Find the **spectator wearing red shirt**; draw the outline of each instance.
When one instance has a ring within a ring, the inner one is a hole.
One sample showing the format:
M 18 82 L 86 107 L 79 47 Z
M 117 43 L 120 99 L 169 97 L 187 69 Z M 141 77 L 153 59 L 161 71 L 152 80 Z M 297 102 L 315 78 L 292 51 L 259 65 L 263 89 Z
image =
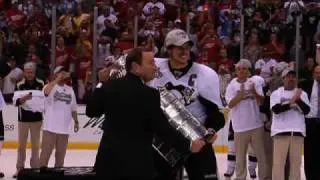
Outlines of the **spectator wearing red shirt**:
M 70 63 L 69 58 L 69 52 L 68 52 L 66 47 L 65 46 L 64 38 L 63 37 L 59 37 L 57 38 L 56 55 L 56 66 L 62 66 L 65 68 L 63 69 L 69 70 Z
M 282 44 L 278 38 L 277 34 L 273 32 L 273 33 L 270 34 L 270 43 L 265 46 L 266 49 L 267 47 L 267 50 L 271 52 L 271 58 L 272 58 L 278 61 L 282 61 L 284 53 L 285 53 L 285 48 L 284 44 Z
M 49 30 L 49 21 L 48 19 L 40 8 L 39 6 L 34 6 L 34 10 L 30 17 L 29 19 L 28 17 L 28 23 L 27 23 L 28 25 L 37 24 L 40 28 L 41 31 L 45 32 Z
M 158 34 L 159 32 L 159 36 L 155 36 L 155 38 L 161 38 L 163 37 L 162 30 L 165 25 L 165 20 L 161 14 L 160 13 L 160 9 L 156 6 L 155 5 L 152 9 L 152 15 L 147 18 L 146 23 L 149 22 L 147 23 L 152 23 L 154 27 L 154 29 Z
M 232 72 L 233 66 L 233 62 L 232 60 L 228 58 L 227 51 L 227 49 L 224 48 L 220 49 L 220 58 L 217 62 L 217 69 L 221 68 L 219 67 L 223 65 L 227 70 L 228 68 L 228 72 Z
M 119 0 L 115 3 L 114 7 L 117 13 L 118 13 L 117 16 L 117 17 L 120 22 L 127 21 L 128 19 L 127 14 L 129 7 L 128 2 L 125 0 Z
M 121 52 L 134 48 L 133 29 L 133 24 L 129 22 L 128 22 L 125 28 L 124 29 L 120 34 L 119 41 L 114 45 L 117 47 L 121 50 Z
M 206 65 L 209 65 L 208 54 L 209 53 L 205 50 L 201 50 L 199 54 L 198 61 L 198 63 Z M 212 69 L 216 69 L 215 66 L 215 64 L 212 68 Z
M 200 47 L 204 49 L 204 51 L 207 51 L 208 58 L 208 62 L 210 63 L 213 62 L 217 62 L 218 58 L 219 60 L 220 47 L 220 43 L 219 39 L 215 33 L 213 26 L 210 24 L 205 28 L 206 30 L 201 31 L 205 33 L 204 37 L 200 38 L 201 39 L 199 43 Z
M 38 55 L 36 45 L 34 44 L 30 44 L 28 48 L 27 61 L 28 62 L 35 62 L 33 63 L 38 64 L 40 63 L 40 59 Z
M 7 11 L 6 15 L 8 22 L 9 27 L 20 30 L 23 28 L 25 21 L 26 17 L 23 13 L 23 12 L 18 9 L 18 3 L 13 3 L 11 8 Z
M 76 65 L 77 69 L 78 89 L 78 94 L 77 96 L 80 101 L 83 99 L 85 92 L 85 82 L 88 71 L 91 71 L 92 65 L 92 45 L 90 41 L 86 40 L 86 37 L 84 33 L 80 33 L 80 35 L 77 41 L 76 50 Z
M 92 59 L 92 47 L 91 43 L 87 40 L 81 35 L 80 34 L 76 47 L 76 52 L 78 67 L 78 71 L 77 69 L 78 75 L 78 79 L 84 80 L 85 78 L 86 71 L 91 67 Z

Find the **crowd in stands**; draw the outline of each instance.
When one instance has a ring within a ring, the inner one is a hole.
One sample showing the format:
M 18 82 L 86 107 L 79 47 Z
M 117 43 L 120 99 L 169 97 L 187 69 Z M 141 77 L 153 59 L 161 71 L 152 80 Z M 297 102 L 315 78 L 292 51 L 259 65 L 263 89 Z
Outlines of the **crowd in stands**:
M 270 81 L 275 65 L 281 62 L 289 63 L 295 60 L 295 16 L 284 8 L 284 1 L 278 0 L 245 0 L 241 1 L 237 0 L 98 0 L 94 1 L 90 0 L 0 0 L 0 55 L 1 61 L 6 61 L 13 64 L 11 73 L 1 81 L 3 93 L 7 100 L 11 100 L 15 85 L 22 77 L 21 67 L 27 62 L 34 62 L 37 66 L 37 77 L 47 82 L 50 78 L 50 69 L 54 68 L 50 62 L 52 25 L 52 6 L 56 3 L 57 11 L 57 27 L 55 55 L 55 66 L 63 65 L 71 74 L 71 81 L 76 93 L 79 102 L 84 102 L 87 92 L 91 90 L 93 57 L 93 10 L 96 5 L 98 9 L 97 25 L 98 29 L 98 56 L 96 60 L 99 69 L 108 61 L 115 60 L 128 50 L 134 47 L 134 17 L 138 16 L 138 46 L 143 46 L 152 49 L 157 57 L 166 57 L 166 51 L 162 44 L 166 33 L 175 28 L 185 29 L 189 27 L 188 31 L 194 43 L 192 50 L 192 60 L 205 64 L 216 70 L 223 80 L 221 84 L 227 85 L 234 73 L 234 64 L 240 60 L 240 8 L 244 6 L 245 22 L 245 37 L 244 58 L 249 59 L 253 65 L 266 78 Z M 311 75 L 309 67 L 315 64 L 316 44 L 320 42 L 319 5 L 309 0 L 305 1 L 305 7 L 301 24 L 301 45 L 299 55 L 301 71 L 300 78 L 307 78 Z
M 296 37 L 296 20 L 300 15 L 292 8 L 285 8 L 285 0 L 94 0 L 0 0 L 0 62 L 4 61 L 10 65 L 11 71 L 7 76 L 0 80 L 0 87 L 6 101 L 10 103 L 15 90 L 19 90 L 28 70 L 36 71 L 36 81 L 29 82 L 39 82 L 39 87 L 53 80 L 53 75 L 67 70 L 69 79 L 75 93 L 77 103 L 86 103 L 86 98 L 91 92 L 93 85 L 93 70 L 98 70 L 117 60 L 125 54 L 136 45 L 153 50 L 155 57 L 168 58 L 164 42 L 167 33 L 174 29 L 183 29 L 187 31 L 194 45 L 191 49 L 191 60 L 208 66 L 216 71 L 219 77 L 221 97 L 225 106 L 230 99 L 230 88 L 234 91 L 235 64 L 238 68 L 251 69 L 250 73 L 261 77 L 263 89 L 266 100 L 254 114 L 262 113 L 266 114 L 262 125 L 268 133 L 267 136 L 270 140 L 270 109 L 269 105 L 270 95 L 280 87 L 286 77 L 295 78 L 295 73 L 286 71 L 291 68 L 298 68 L 299 81 L 312 80 L 313 70 L 316 64 L 320 65 L 320 47 L 315 46 L 320 43 L 320 5 L 319 0 L 287 0 L 287 7 L 294 7 L 293 3 L 303 3 L 304 7 L 301 11 L 300 32 L 300 36 Z M 25 156 L 25 145 L 27 138 L 19 136 L 17 171 L 23 169 Z M 234 167 L 230 169 L 235 162 L 230 161 L 229 156 L 233 152 L 229 152 L 228 159 L 228 170 L 224 176 L 231 177 L 234 171 Z M 247 128 L 251 128 L 249 123 L 243 123 L 242 119 L 250 121 L 250 118 L 238 116 L 240 124 Z M 72 105 L 73 118 L 76 124 L 74 132 L 78 131 L 79 123 L 76 119 L 76 112 Z M 244 34 L 241 36 L 241 15 L 244 15 Z M 65 154 L 68 136 L 64 136 L 63 150 L 61 154 Z M 242 114 L 253 111 L 245 103 Z M 44 151 L 43 160 L 45 165 L 50 154 Z M 56 47 L 51 47 L 51 38 L 56 36 Z M 98 17 L 94 20 L 94 7 L 98 7 Z M 56 7 L 57 20 L 52 20 L 53 14 L 54 7 Z M 65 96 L 62 92 L 57 98 L 65 102 Z M 296 64 L 296 50 L 299 51 L 299 64 Z M 22 99 L 22 104 L 31 97 L 31 93 Z M 36 126 L 35 132 L 40 132 L 41 121 Z M 245 40 L 243 51 L 241 53 L 241 39 Z M 97 58 L 93 60 L 95 46 L 97 51 Z M 98 34 L 94 34 L 94 25 L 95 21 Z M 300 43 L 297 49 L 295 44 L 297 37 Z M 258 142 L 263 142 L 264 137 L 257 137 Z M 239 132 L 235 125 L 235 138 Z M 59 105 L 56 105 L 57 109 L 66 110 Z M 260 112 L 263 108 L 267 109 L 268 113 Z M 98 36 L 96 46 L 93 39 Z M 24 132 L 23 128 L 19 126 L 19 132 Z M 51 27 L 56 24 L 56 32 Z M 258 149 L 256 155 L 263 154 Z M 61 164 L 64 158 L 59 157 Z M 281 169 L 273 166 L 274 170 Z M 70 94 L 74 93 L 70 87 Z M 273 147 L 270 142 L 269 149 Z M 224 97 L 229 93 L 229 98 Z M 251 99 L 253 104 L 257 102 Z M 0 179 L 4 175 L 0 173 Z M 320 119 L 320 114 L 316 117 Z M 36 149 L 40 148 L 32 145 Z M 47 138 L 51 136 L 46 134 Z M 39 141 L 39 135 L 36 140 Z

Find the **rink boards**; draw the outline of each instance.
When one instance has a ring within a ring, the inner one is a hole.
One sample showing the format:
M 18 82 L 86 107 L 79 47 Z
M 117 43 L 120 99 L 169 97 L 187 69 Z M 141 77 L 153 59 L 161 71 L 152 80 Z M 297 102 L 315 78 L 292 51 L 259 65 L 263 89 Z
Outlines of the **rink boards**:
M 103 131 L 99 128 L 102 124 L 104 117 L 96 118 L 88 118 L 85 114 L 85 106 L 79 104 L 78 109 L 78 117 L 80 128 L 78 133 L 71 134 L 69 140 L 69 144 L 68 148 L 73 149 L 95 149 L 97 148 Z M 17 148 L 18 132 L 18 109 L 12 105 L 7 105 L 3 111 L 4 124 L 5 132 L 5 141 L 4 148 Z M 220 130 L 218 134 L 218 139 L 215 144 L 214 147 L 217 152 L 223 153 L 227 152 L 227 134 L 229 125 L 227 124 L 224 129 Z M 28 142 L 28 148 L 30 145 Z

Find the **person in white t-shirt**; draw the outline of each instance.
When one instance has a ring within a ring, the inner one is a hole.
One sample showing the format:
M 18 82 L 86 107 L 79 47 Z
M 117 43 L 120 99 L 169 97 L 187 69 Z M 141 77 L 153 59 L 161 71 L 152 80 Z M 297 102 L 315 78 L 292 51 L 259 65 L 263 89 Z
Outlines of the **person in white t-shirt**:
M 266 157 L 264 147 L 264 124 L 260 117 L 259 106 L 258 102 L 260 103 L 263 101 L 264 97 L 263 91 L 261 86 L 249 77 L 249 70 L 252 66 L 249 60 L 245 59 L 241 59 L 236 65 L 236 80 L 232 81 L 228 86 L 226 90 L 226 96 L 225 96 L 228 106 L 231 110 L 230 112 L 231 116 L 230 118 L 233 126 L 234 132 L 235 145 L 236 157 L 236 179 L 241 180 L 245 180 L 247 175 L 246 160 L 246 154 L 250 143 L 253 150 L 256 154 L 258 161 L 259 174 L 258 175 L 260 180 L 266 180 L 271 179 L 270 167 L 267 166 L 266 161 Z
M 63 66 L 57 66 L 54 71 L 55 80 L 46 85 L 43 90 L 46 97 L 45 101 L 43 126 L 42 145 L 42 149 L 40 157 L 40 167 L 47 167 L 51 154 L 55 147 L 55 167 L 63 167 L 64 163 L 64 160 L 68 143 L 69 134 L 73 133 L 72 132 L 72 119 L 74 120 L 74 124 L 73 131 L 78 132 L 79 127 L 79 123 L 77 117 L 77 106 L 76 97 L 74 91 L 71 86 L 70 86 L 65 83 L 68 77 L 68 73 L 63 69 Z
M 227 165 L 227 169 L 224 175 L 227 178 L 229 178 L 233 176 L 236 166 L 236 158 L 234 140 L 234 131 L 232 127 L 232 123 L 231 122 L 229 126 L 228 139 L 228 150 L 227 161 L 228 159 Z M 249 143 L 248 154 L 248 161 L 249 159 L 248 166 L 249 174 L 251 179 L 255 179 L 257 177 L 256 173 L 257 163 L 257 159 L 252 149 L 252 147 Z M 263 87 L 265 86 L 265 80 L 261 77 L 257 75 L 253 75 L 255 76 L 251 76 L 250 79 L 251 80 L 258 86 Z M 235 83 L 232 81 L 236 81 L 237 79 L 238 78 L 234 78 L 230 83 Z M 270 132 L 268 136 L 270 139 Z
M 146 3 L 143 9 L 144 14 L 148 16 L 152 14 L 152 9 L 155 7 L 159 8 L 160 14 L 163 15 L 164 15 L 164 14 L 166 10 L 165 5 L 161 2 L 157 0 L 151 0 L 150 2 Z
M 304 137 L 306 136 L 305 117 L 310 111 L 310 105 L 307 93 L 298 88 L 297 87 L 297 81 L 296 72 L 287 68 L 282 74 L 284 85 L 273 92 L 270 98 L 270 107 L 272 111 L 272 115 L 271 135 L 273 138 L 274 147 L 273 160 L 272 179 L 279 180 L 284 180 L 285 163 L 288 155 L 290 164 L 289 177 L 290 180 L 301 180 L 301 175 L 300 170 L 301 166 L 302 150 L 304 143 Z
M 256 73 L 259 74 L 265 79 L 266 83 L 268 83 L 272 80 L 272 76 L 274 72 L 275 68 L 277 65 L 278 64 L 276 60 L 271 58 L 270 54 L 271 53 L 267 51 L 269 50 L 264 49 L 263 53 L 263 57 L 256 62 L 255 65 L 255 70 L 260 73 Z
M 13 57 L 12 57 L 8 60 L 8 64 L 9 62 L 11 66 L 11 70 L 10 73 L 6 76 L 4 77 L 3 82 L 3 91 L 2 91 L 4 98 L 6 102 L 12 102 L 13 92 L 14 94 L 16 83 L 19 82 L 23 77 L 23 72 L 20 68 L 16 67 L 16 59 Z
M 111 8 L 113 7 L 104 6 L 102 10 L 103 12 L 100 16 L 99 15 L 97 20 L 98 26 L 98 32 L 100 35 L 103 31 L 105 27 L 105 20 L 108 19 L 114 24 L 118 21 L 117 16 L 116 16 L 110 12 L 113 10 Z

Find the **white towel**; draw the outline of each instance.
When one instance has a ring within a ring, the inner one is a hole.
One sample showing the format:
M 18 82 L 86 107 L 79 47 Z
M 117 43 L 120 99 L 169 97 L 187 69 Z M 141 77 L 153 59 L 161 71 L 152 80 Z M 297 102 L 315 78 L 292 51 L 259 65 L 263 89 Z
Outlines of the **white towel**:
M 20 107 L 24 109 L 25 110 L 35 112 L 43 112 L 44 110 L 44 103 L 45 97 L 43 92 L 38 90 L 25 90 L 23 91 L 15 91 L 13 98 L 13 103 L 16 104 L 17 99 L 21 98 L 24 96 L 25 96 L 31 92 L 32 94 L 32 99 L 28 100 Z

